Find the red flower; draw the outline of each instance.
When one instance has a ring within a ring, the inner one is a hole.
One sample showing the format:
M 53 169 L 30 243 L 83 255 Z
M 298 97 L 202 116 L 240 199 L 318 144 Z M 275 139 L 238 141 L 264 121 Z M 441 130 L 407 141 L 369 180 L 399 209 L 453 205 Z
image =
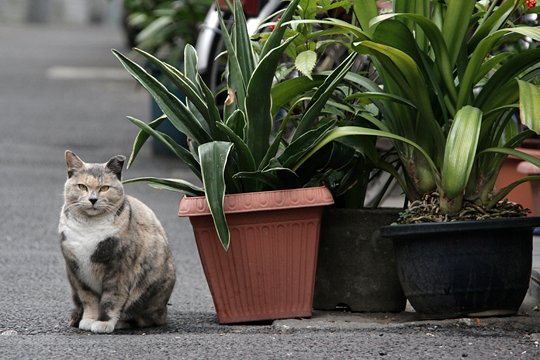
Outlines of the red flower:
M 525 4 L 527 5 L 527 10 L 529 10 L 534 7 L 536 6 L 536 1 L 534 0 L 525 0 Z
M 275 24 L 269 26 L 270 31 L 273 31 L 275 28 L 277 24 L 278 22 L 279 24 L 280 18 L 278 18 L 275 23 Z M 526 0 L 528 1 L 530 0 Z

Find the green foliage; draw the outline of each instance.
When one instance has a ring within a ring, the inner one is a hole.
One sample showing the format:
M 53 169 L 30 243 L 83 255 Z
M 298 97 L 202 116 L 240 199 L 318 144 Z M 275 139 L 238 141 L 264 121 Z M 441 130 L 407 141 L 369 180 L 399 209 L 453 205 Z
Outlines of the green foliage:
M 155 187 L 181 190 L 191 195 L 205 195 L 220 239 L 225 249 L 229 246 L 229 233 L 223 209 L 223 200 L 226 193 L 250 192 L 274 189 L 294 188 L 313 185 L 321 168 L 318 159 L 314 159 L 318 166 L 297 166 L 300 160 L 306 162 L 305 156 L 330 132 L 335 122 L 329 121 L 319 121 L 320 111 L 349 69 L 356 54 L 351 55 L 345 63 L 322 79 L 322 86 L 311 98 L 302 119 L 302 130 L 296 132 L 293 139 L 286 137 L 285 132 L 273 130 L 272 100 L 275 74 L 280 65 L 281 56 L 296 37 L 284 39 L 286 32 L 286 22 L 291 19 L 296 10 L 300 0 L 292 0 L 282 16 L 282 20 L 267 39 L 259 54 L 253 50 L 252 42 L 247 32 L 244 16 L 238 1 L 234 4 L 232 29 L 227 29 L 222 20 L 222 30 L 227 52 L 227 98 L 222 106 L 197 73 L 197 57 L 194 48 L 188 44 L 185 49 L 185 69 L 181 71 L 140 49 L 135 50 L 164 74 L 167 84 L 173 84 L 185 94 L 187 101 L 181 101 L 161 82 L 148 73 L 144 68 L 117 51 L 113 51 L 124 67 L 154 98 L 165 115 L 148 124 L 136 119 L 129 119 L 141 129 L 135 140 L 129 164 L 133 162 L 149 135 L 162 142 L 199 177 L 203 184 L 203 189 L 181 180 L 146 178 L 131 180 L 148 182 Z M 181 132 L 189 137 L 190 150 L 184 149 L 167 136 L 156 129 L 161 121 L 169 121 Z M 290 93 L 298 88 L 292 82 L 290 87 L 282 82 L 279 90 Z M 321 82 L 313 82 L 302 90 L 311 91 Z
M 123 0 L 124 9 L 128 28 L 136 34 L 134 39 L 136 46 L 163 59 L 172 64 L 177 64 L 181 60 L 183 45 L 188 44 L 194 44 L 198 33 L 198 27 L 204 19 L 206 14 L 214 0 Z
M 370 122 L 378 131 L 362 127 L 348 127 L 334 130 L 321 143 L 353 135 L 375 135 L 394 139 L 406 176 L 399 179 L 410 200 L 414 200 L 433 192 L 439 193 L 441 210 L 449 215 L 458 212 L 464 200 L 490 208 L 503 198 L 515 184 L 499 191 L 494 190 L 494 182 L 505 157 L 511 154 L 530 161 L 540 166 L 540 162 L 514 150 L 525 137 L 540 131 L 540 91 L 537 84 L 540 53 L 534 46 L 519 48 L 513 45 L 520 39 L 527 37 L 535 41 L 540 41 L 540 27 L 521 25 L 510 19 L 519 19 L 523 9 L 523 1 L 498 1 L 453 0 L 439 1 L 413 0 L 394 0 L 396 12 L 367 19 L 368 14 L 374 15 L 375 0 L 355 0 L 354 7 L 360 26 L 345 24 L 335 19 L 324 19 L 325 24 L 334 23 L 335 33 L 341 32 L 346 39 L 353 37 L 353 49 L 362 55 L 369 55 L 374 63 L 379 78 L 376 84 L 364 78 L 361 92 L 347 98 L 352 106 L 362 106 L 368 99 L 378 108 L 380 118 Z M 524 133 L 515 130 L 522 124 L 532 130 Z

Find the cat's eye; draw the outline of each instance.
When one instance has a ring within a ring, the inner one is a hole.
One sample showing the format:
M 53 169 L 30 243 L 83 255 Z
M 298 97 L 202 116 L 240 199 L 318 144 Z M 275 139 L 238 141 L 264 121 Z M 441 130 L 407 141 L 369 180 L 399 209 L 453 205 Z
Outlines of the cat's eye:
M 110 188 L 110 186 L 108 186 L 104 185 L 106 186 L 101 186 L 100 191 L 101 192 L 105 192 L 109 190 Z
M 86 185 L 82 184 L 79 184 L 77 185 L 79 189 L 83 191 L 87 191 L 88 189 Z

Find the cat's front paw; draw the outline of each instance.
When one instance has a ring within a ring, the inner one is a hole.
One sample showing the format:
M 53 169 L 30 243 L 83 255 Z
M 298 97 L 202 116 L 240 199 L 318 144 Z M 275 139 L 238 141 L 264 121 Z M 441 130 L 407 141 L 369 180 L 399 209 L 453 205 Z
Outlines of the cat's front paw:
M 96 321 L 92 324 L 91 329 L 92 333 L 112 333 L 115 327 L 115 323 L 111 321 Z
M 84 330 L 90 331 L 92 329 L 92 325 L 96 322 L 96 320 L 90 319 L 82 319 L 79 323 L 79 329 Z

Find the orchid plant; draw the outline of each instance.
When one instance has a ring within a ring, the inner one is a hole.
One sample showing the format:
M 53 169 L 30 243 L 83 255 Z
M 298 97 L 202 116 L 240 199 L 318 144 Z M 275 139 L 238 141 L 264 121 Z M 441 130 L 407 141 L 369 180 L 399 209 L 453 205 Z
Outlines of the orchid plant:
M 533 11 L 531 2 L 513 0 L 499 1 L 452 0 L 439 1 L 419 0 L 394 0 L 394 13 L 376 16 L 376 0 L 353 0 L 358 26 L 335 19 L 319 20 L 349 38 L 351 50 L 371 57 L 379 77 L 377 82 L 361 76 L 355 78 L 363 91 L 349 97 L 348 101 L 368 100 L 377 107 L 377 111 L 366 111 L 364 107 L 358 106 L 358 116 L 371 123 L 371 127 L 349 126 L 336 128 L 305 157 L 312 155 L 326 144 L 337 139 L 353 136 L 360 142 L 363 136 L 379 136 L 394 140 L 404 171 L 403 175 L 387 167 L 399 181 L 410 200 L 418 200 L 429 196 L 436 197 L 438 221 L 446 220 L 460 214 L 466 205 L 488 210 L 497 206 L 514 187 L 526 181 L 540 179 L 536 176 L 526 177 L 501 189 L 494 188 L 496 178 L 505 158 L 511 155 L 540 166 L 539 160 L 515 149 L 526 138 L 540 131 L 540 89 L 537 84 L 540 67 L 540 49 L 533 43 L 540 40 L 540 28 L 536 26 L 522 26 L 512 21 L 525 11 Z M 525 37 L 534 41 L 528 48 L 520 50 L 504 45 Z

